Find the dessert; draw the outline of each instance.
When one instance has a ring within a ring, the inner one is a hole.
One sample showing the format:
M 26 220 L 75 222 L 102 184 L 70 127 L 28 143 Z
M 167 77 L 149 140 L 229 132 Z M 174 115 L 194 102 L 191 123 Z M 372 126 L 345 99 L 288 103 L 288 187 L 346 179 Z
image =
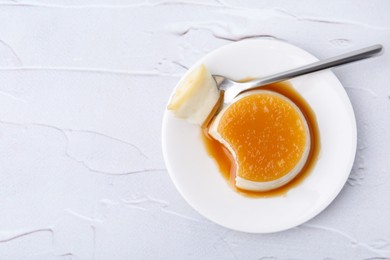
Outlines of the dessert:
M 266 90 L 255 90 L 240 95 L 228 106 L 219 113 L 212 122 L 209 129 L 209 134 L 225 146 L 231 153 L 236 163 L 236 170 L 235 185 L 241 189 L 253 191 L 264 191 L 278 188 L 293 179 L 302 169 L 308 157 L 310 149 L 310 135 L 308 125 L 302 113 L 296 105 L 286 97 L 277 93 Z
M 215 81 L 204 65 L 201 65 L 189 73 L 179 84 L 168 106 L 168 110 L 172 110 L 177 117 L 185 119 L 189 122 L 194 124 L 201 125 L 205 122 L 209 115 L 220 98 L 220 94 Z

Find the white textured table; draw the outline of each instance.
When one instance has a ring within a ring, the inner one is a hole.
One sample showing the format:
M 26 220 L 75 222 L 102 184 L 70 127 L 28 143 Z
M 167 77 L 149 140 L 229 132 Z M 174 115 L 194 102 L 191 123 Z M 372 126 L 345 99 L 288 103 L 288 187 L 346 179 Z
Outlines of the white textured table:
M 0 0 L 0 259 L 324 259 L 360 259 L 390 256 L 390 121 L 390 2 L 385 0 L 361 1 L 308 1 L 215 1 L 202 1 L 48 0 Z M 384 56 L 337 69 L 335 73 L 347 89 L 356 113 L 358 128 L 358 150 L 353 170 L 347 184 L 335 201 L 321 214 L 304 225 L 285 232 L 267 235 L 256 235 L 230 231 L 206 220 L 187 205 L 175 189 L 166 172 L 161 152 L 160 130 L 163 111 L 169 95 L 182 73 L 200 57 L 215 48 L 239 39 L 262 36 L 273 37 L 295 44 L 322 58 L 376 43 L 382 43 L 388 51 Z

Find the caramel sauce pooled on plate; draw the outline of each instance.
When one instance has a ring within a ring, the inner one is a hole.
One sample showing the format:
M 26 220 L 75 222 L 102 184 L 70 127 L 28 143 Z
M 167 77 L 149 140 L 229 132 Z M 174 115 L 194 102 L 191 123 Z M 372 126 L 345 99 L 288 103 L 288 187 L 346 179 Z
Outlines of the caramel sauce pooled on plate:
M 258 89 L 272 91 L 285 96 L 291 100 L 301 111 L 307 122 L 309 129 L 311 142 L 310 143 L 310 151 L 305 165 L 295 178 L 285 185 L 273 190 L 259 192 L 255 191 L 249 191 L 240 189 L 235 186 L 236 168 L 236 163 L 233 156 L 226 147 L 212 137 L 208 132 L 211 118 L 202 126 L 202 138 L 208 153 L 218 164 L 219 170 L 224 177 L 229 183 L 234 190 L 246 196 L 253 197 L 266 197 L 283 196 L 292 188 L 300 184 L 308 175 L 314 166 L 320 150 L 320 142 L 319 131 L 314 112 L 312 110 L 308 104 L 300 95 L 297 91 L 293 89 L 289 83 L 285 82 L 279 82 L 264 86 Z M 213 112 L 217 109 L 220 103 L 219 102 Z

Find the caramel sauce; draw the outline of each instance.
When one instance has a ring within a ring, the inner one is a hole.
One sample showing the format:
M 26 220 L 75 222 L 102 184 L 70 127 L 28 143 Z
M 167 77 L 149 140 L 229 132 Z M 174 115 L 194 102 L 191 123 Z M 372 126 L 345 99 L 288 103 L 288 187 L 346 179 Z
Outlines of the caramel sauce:
M 311 142 L 310 147 L 310 151 L 305 165 L 297 176 L 288 183 L 283 186 L 273 190 L 260 192 L 250 191 L 240 189 L 235 186 L 236 168 L 236 163 L 234 157 L 226 147 L 212 137 L 208 133 L 210 123 L 212 118 L 209 118 L 202 127 L 202 138 L 208 153 L 217 163 L 220 171 L 223 176 L 228 182 L 233 189 L 243 195 L 251 197 L 263 197 L 261 198 L 280 196 L 285 196 L 290 189 L 300 184 L 307 177 L 314 166 L 320 150 L 320 142 L 319 131 L 314 112 L 312 110 L 306 101 L 292 87 L 288 82 L 280 82 L 261 87 L 260 90 L 270 90 L 285 96 L 288 98 L 300 109 L 306 120 L 309 128 Z M 219 101 L 211 115 L 214 115 L 219 106 L 220 102 Z

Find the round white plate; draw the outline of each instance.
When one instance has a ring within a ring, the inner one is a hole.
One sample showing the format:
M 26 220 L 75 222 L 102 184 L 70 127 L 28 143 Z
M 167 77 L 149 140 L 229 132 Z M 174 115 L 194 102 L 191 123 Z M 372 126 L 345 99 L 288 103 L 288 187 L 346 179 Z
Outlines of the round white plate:
M 319 157 L 315 166 L 307 178 L 300 184 L 289 191 L 286 196 L 267 198 L 248 198 L 233 191 L 220 173 L 214 160 L 209 157 L 201 139 L 200 128 L 185 121 L 174 117 L 169 111 L 165 111 L 162 129 L 162 138 L 163 152 L 167 168 L 171 178 L 179 191 L 188 203 L 202 215 L 214 222 L 231 229 L 254 233 L 269 233 L 288 229 L 304 223 L 318 214 L 328 206 L 341 190 L 349 175 L 354 160 L 357 142 L 355 117 L 350 101 L 342 85 L 331 71 L 324 71 L 296 78 L 290 81 L 295 89 L 302 95 L 312 108 L 316 115 L 319 127 L 321 147 Z M 293 45 L 280 41 L 265 39 L 254 39 L 233 43 L 222 47 L 210 53 L 197 62 L 192 68 L 202 63 L 214 74 L 223 75 L 236 80 L 251 77 L 262 77 L 313 62 L 319 60 L 311 54 Z

